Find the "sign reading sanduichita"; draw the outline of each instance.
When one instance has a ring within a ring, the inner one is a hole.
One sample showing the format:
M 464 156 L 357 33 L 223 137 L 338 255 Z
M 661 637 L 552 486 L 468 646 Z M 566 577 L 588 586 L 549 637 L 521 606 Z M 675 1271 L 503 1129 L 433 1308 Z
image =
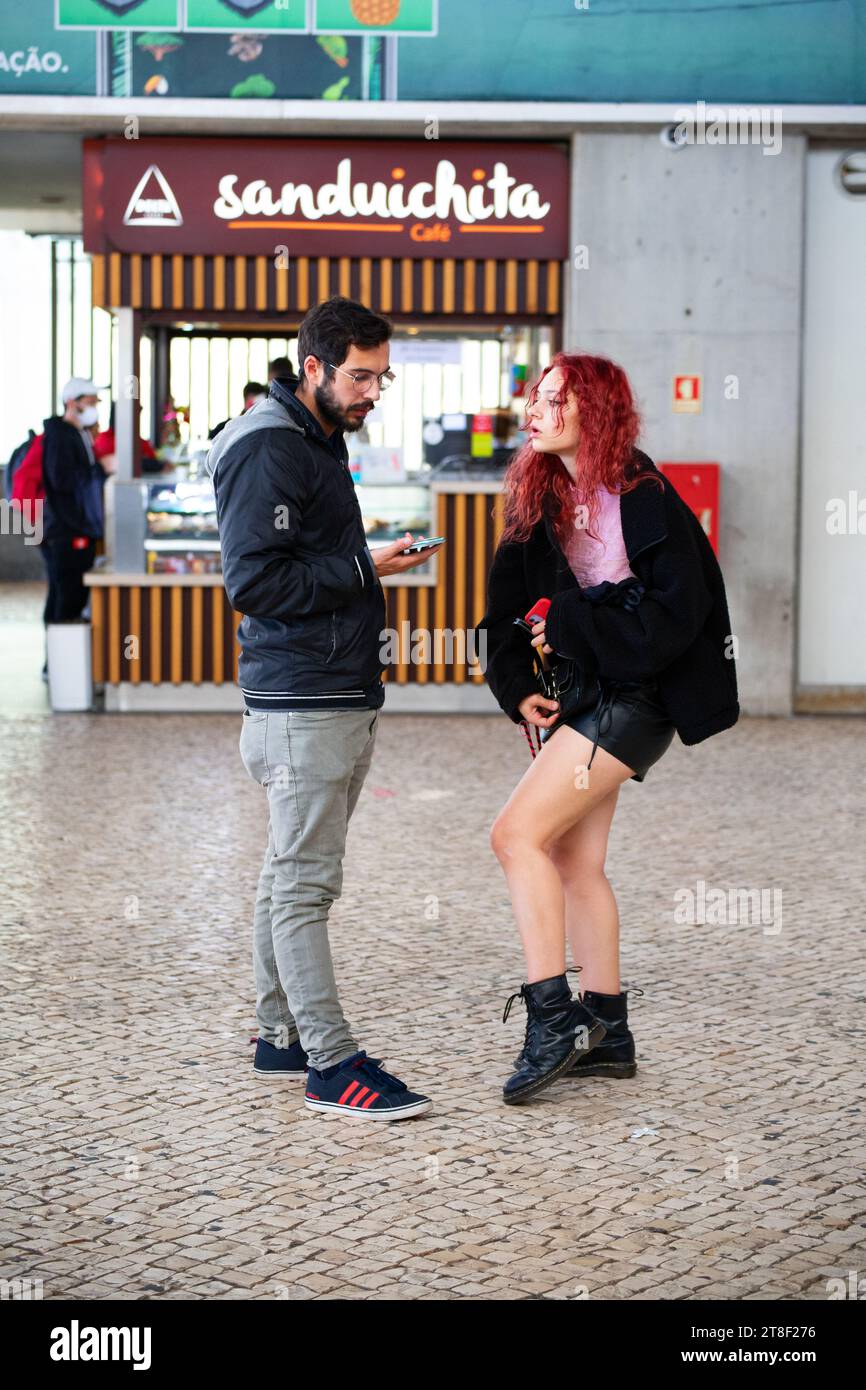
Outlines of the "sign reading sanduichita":
M 91 253 L 273 254 L 276 245 L 287 245 L 291 255 L 374 256 L 457 258 L 563 259 L 567 253 L 568 164 L 567 153 L 554 146 L 511 142 L 218 140 L 146 139 L 133 142 L 111 138 L 85 142 L 84 175 L 85 248 Z

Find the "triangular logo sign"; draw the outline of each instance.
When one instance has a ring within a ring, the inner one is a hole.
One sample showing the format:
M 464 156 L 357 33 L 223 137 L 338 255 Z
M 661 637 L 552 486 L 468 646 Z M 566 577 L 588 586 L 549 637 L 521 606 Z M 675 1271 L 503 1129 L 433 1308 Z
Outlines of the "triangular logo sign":
M 166 179 L 154 163 L 149 167 L 136 186 L 124 215 L 123 222 L 126 226 L 167 227 L 183 225 L 183 219 L 177 200 Z

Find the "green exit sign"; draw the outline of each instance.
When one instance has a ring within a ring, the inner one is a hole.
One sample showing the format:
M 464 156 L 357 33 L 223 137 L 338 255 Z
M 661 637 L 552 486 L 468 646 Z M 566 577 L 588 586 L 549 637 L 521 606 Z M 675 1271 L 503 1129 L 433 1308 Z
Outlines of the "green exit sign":
M 351 34 L 359 32 L 387 35 L 435 36 L 438 31 L 438 0 L 314 0 L 314 30 L 319 33 Z
M 148 29 L 153 28 L 176 30 L 180 28 L 180 0 L 56 0 L 55 25 L 56 29 Z

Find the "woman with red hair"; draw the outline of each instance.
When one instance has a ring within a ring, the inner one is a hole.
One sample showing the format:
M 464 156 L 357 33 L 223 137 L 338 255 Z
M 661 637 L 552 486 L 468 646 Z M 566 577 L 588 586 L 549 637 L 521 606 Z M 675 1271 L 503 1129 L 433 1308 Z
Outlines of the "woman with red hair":
M 565 1075 L 634 1076 L 635 1051 L 619 976 L 619 922 L 616 901 L 604 871 L 608 838 L 621 784 L 630 778 L 640 782 L 678 734 L 689 745 L 731 726 L 738 717 L 737 688 L 725 588 L 715 555 L 698 520 L 647 456 L 636 448 L 640 422 L 624 370 L 604 357 L 559 353 L 530 392 L 527 405 L 529 441 L 510 464 L 505 477 L 505 529 L 489 575 L 487 611 L 479 629 L 486 678 L 501 708 L 539 744 L 531 764 L 492 826 L 491 843 L 505 873 L 526 960 L 527 980 L 506 1006 L 521 997 L 527 1009 L 526 1041 L 502 1093 L 507 1103 L 521 1103 Z M 566 938 L 582 976 L 582 996 L 574 1000 L 566 976 Z

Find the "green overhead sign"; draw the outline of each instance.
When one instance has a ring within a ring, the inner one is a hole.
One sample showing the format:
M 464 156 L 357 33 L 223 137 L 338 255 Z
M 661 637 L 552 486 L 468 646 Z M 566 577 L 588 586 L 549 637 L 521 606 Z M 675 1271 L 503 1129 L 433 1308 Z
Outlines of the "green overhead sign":
M 308 0 L 186 0 L 186 17 L 184 26 L 187 31 L 206 32 L 228 32 L 233 33 L 247 29 L 260 33 L 304 33 L 309 31 L 308 12 Z
M 180 27 L 180 0 L 56 0 L 55 25 L 57 29 L 82 28 L 97 29 L 137 29 L 156 28 L 176 30 Z
M 435 36 L 438 32 L 438 0 L 314 0 L 314 30 L 319 33 L 338 33 L 347 35 L 358 32 L 386 35 Z
M 43 95 L 90 96 L 96 92 L 96 43 L 92 32 L 55 32 L 53 25 L 54 0 L 27 0 L 26 4 L 16 0 L 0 0 L 0 95 Z
M 156 30 L 229 33 L 245 30 L 265 34 L 287 33 L 401 35 L 434 37 L 438 32 L 439 0 L 55 0 L 56 29 Z

